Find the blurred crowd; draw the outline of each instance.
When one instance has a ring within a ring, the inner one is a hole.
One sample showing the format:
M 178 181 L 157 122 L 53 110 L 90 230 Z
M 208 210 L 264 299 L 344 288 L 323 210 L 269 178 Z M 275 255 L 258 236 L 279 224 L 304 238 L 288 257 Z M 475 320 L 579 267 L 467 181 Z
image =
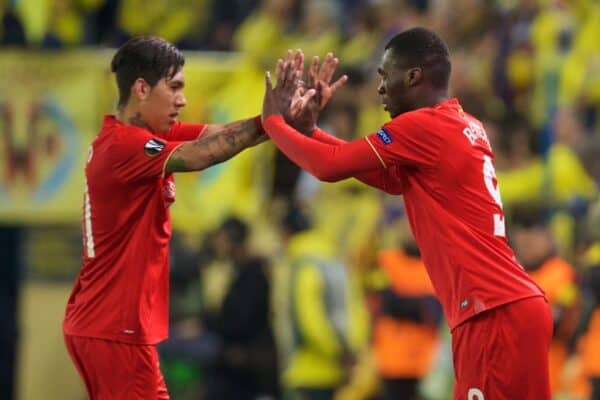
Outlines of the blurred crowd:
M 336 94 L 321 116 L 320 125 L 346 140 L 375 131 L 387 117 L 378 102 L 376 69 L 384 44 L 398 31 L 419 25 L 435 30 L 448 42 L 452 57 L 451 95 L 458 97 L 466 111 L 482 120 L 493 147 L 510 240 L 518 260 L 546 292 L 553 309 L 555 333 L 550 355 L 552 389 L 558 399 L 600 399 L 600 74 L 600 3 L 593 0 L 192 0 L 84 0 L 0 1 L 0 44 L 30 49 L 67 49 L 84 46 L 116 47 L 133 35 L 150 34 L 161 36 L 186 50 L 239 52 L 241 62 L 248 66 L 243 76 L 233 76 L 219 99 L 262 93 L 261 73 L 289 48 L 302 48 L 308 57 L 334 51 L 350 81 Z M 163 367 L 173 398 L 180 399 L 393 399 L 450 399 L 452 376 L 448 331 L 406 222 L 402 200 L 378 193 L 352 180 L 332 185 L 320 183 L 273 150 L 267 199 L 244 198 L 246 212 L 231 212 L 202 233 L 175 232 L 172 249 L 172 336 L 161 348 Z M 237 110 L 244 118 L 258 111 L 260 102 Z

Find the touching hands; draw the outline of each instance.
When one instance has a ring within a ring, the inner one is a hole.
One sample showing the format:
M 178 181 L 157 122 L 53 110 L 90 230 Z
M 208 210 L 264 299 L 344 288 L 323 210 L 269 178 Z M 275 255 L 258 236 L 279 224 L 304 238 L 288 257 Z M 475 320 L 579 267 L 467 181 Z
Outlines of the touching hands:
M 273 90 L 270 76 L 267 72 L 266 83 L 267 88 L 263 105 L 263 120 L 270 115 L 282 115 L 286 121 L 295 128 L 308 135 L 315 129 L 318 116 L 320 111 L 328 102 L 335 91 L 348 80 L 345 74 L 332 84 L 330 83 L 332 79 L 339 61 L 332 53 L 328 53 L 323 63 L 319 65 L 319 57 L 313 57 L 308 73 L 308 84 L 302 81 L 304 70 L 304 55 L 301 50 L 297 50 L 294 55 L 289 49 L 286 58 L 278 60 L 276 69 L 277 81 L 277 87 Z
M 348 78 L 346 75 L 341 76 L 339 79 L 332 84 L 330 84 L 340 59 L 334 57 L 330 51 L 326 56 L 322 64 L 319 67 L 319 57 L 317 56 L 313 57 L 308 75 L 308 83 L 309 87 L 317 88 L 320 92 L 320 109 L 323 109 L 337 89 L 347 82 Z

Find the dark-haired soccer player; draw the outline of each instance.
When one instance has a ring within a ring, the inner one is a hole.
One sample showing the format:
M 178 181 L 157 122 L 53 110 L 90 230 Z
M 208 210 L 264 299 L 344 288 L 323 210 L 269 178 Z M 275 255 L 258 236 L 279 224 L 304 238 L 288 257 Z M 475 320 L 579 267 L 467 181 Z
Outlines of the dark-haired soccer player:
M 289 103 L 298 102 L 298 96 L 292 96 L 298 84 L 297 74 L 289 62 L 280 72 L 277 88 L 273 90 L 268 72 L 266 79 L 267 88 L 263 106 L 263 126 L 270 137 L 289 158 L 321 180 L 336 181 L 368 172 L 373 180 L 376 172 L 380 175 L 371 184 L 388 192 L 403 195 L 410 223 L 428 271 L 452 332 L 456 381 L 454 400 L 550 399 L 548 376 L 548 349 L 552 334 L 552 317 L 543 293 L 516 261 L 506 239 L 502 204 L 494 170 L 492 150 L 481 122 L 464 111 L 457 100 L 447 95 L 451 67 L 447 45 L 434 33 L 421 27 L 399 33 L 387 45 L 378 70 L 381 80 L 378 90 L 384 105 L 392 119 L 375 133 L 351 142 L 336 139 L 315 126 L 321 98 L 328 88 L 327 82 L 320 82 L 302 95 L 301 119 L 312 121 L 312 126 L 304 124 L 303 134 L 286 124 L 281 114 L 289 113 Z
M 83 265 L 67 305 L 63 329 L 68 350 L 85 384 L 90 399 L 132 400 L 169 399 L 159 365 L 155 345 L 168 337 L 168 298 L 169 286 L 168 245 L 171 234 L 169 207 L 175 200 L 175 186 L 172 173 L 180 171 L 199 171 L 230 158 L 242 150 L 265 140 L 259 117 L 242 120 L 223 125 L 188 124 L 177 121 L 179 110 L 186 105 L 183 90 L 185 81 L 183 72 L 184 58 L 181 52 L 171 44 L 159 38 L 143 37 L 130 40 L 119 49 L 112 60 L 111 69 L 115 73 L 120 95 L 117 114 L 106 116 L 100 132 L 91 145 L 85 171 L 85 189 L 83 211 L 83 230 L 84 242 Z

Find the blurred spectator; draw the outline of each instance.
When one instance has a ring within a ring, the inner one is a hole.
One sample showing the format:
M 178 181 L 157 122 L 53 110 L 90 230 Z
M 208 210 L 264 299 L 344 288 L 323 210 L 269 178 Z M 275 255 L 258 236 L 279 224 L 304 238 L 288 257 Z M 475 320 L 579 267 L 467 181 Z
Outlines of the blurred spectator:
M 0 44 L 4 46 L 24 46 L 26 43 L 26 38 L 24 28 L 20 18 L 18 14 L 14 8 L 8 5 L 5 5 L 3 10 L 0 6 L 1 23 L 0 28 Z
M 140 0 L 120 0 L 117 16 L 118 29 L 121 36 L 118 40 L 118 45 L 132 37 L 142 35 L 151 35 L 158 36 L 178 46 L 182 43 L 186 47 L 198 47 L 208 26 L 208 16 L 211 14 L 209 0 L 154 0 L 150 1 Z
M 373 69 L 372 63 L 379 46 L 379 40 L 382 28 L 377 17 L 377 11 L 375 5 L 369 2 L 363 2 L 352 14 L 352 22 L 347 33 L 347 37 L 338 55 L 343 65 L 370 70 Z M 353 79 L 350 77 L 350 83 Z
M 555 396 L 563 390 L 562 383 L 566 361 L 570 355 L 570 343 L 576 328 L 579 309 L 578 292 L 576 272 L 573 266 L 563 259 L 558 257 L 551 230 L 544 221 L 544 216 L 539 209 L 528 206 L 513 211 L 511 240 L 517 259 L 539 286 L 543 289 L 552 308 L 554 324 L 554 333 L 549 352 L 549 367 L 551 391 Z
M 80 0 L 76 1 L 56 0 L 50 2 L 51 6 L 48 18 L 47 27 L 41 43 L 42 47 L 49 48 L 58 48 L 89 44 L 93 33 L 89 31 L 96 28 L 93 24 L 93 15 L 105 0 Z
M 570 200 L 577 197 L 589 200 L 596 195 L 597 189 L 594 182 L 587 173 L 581 161 L 571 147 L 561 142 L 557 142 L 551 145 L 544 159 L 540 153 L 540 136 L 539 131 L 534 129 L 529 122 L 518 114 L 514 114 L 507 117 L 500 126 L 499 140 L 500 150 L 508 159 L 506 165 L 499 166 L 497 174 L 504 204 L 509 207 L 514 204 L 530 201 L 544 202 L 555 207 L 565 206 Z M 562 126 L 557 129 L 559 133 L 564 131 Z M 563 135 L 568 138 L 576 134 Z
M 584 307 L 580 323 L 580 327 L 583 332 L 578 344 L 578 354 L 581 361 L 582 372 L 587 381 L 589 387 L 580 388 L 579 393 L 584 394 L 591 390 L 590 400 L 600 399 L 600 357 L 597 356 L 600 352 L 600 201 L 596 201 L 590 212 L 586 234 L 587 243 L 582 262 L 583 269 L 582 286 Z
M 211 50 L 226 51 L 232 50 L 234 32 L 237 28 L 256 8 L 260 2 L 259 0 L 217 0 L 213 2 L 213 7 L 211 15 L 211 28 L 209 29 L 208 46 Z
M 247 246 L 249 228 L 242 220 L 232 217 L 226 219 L 211 238 L 212 255 L 217 260 L 230 263 L 233 268 L 231 279 L 218 310 L 204 313 L 201 324 L 187 321 L 174 327 L 172 337 L 160 348 L 164 354 L 171 357 L 193 358 L 202 363 L 205 374 L 203 381 L 203 399 L 210 400 L 279 399 L 279 371 L 277 365 L 277 353 L 270 318 L 270 285 L 266 269 L 268 265 L 266 260 L 252 255 Z
M 571 5 L 577 19 L 577 23 L 572 40 L 572 44 L 562 63 L 559 79 L 558 100 L 560 105 L 574 106 L 581 110 L 583 116 L 582 121 L 587 129 L 598 131 L 600 119 L 600 81 L 599 76 L 600 64 L 598 60 L 600 56 L 600 45 L 597 39 L 600 35 L 600 3 L 593 1 L 579 1 Z
M 251 255 L 247 246 L 249 228 L 244 222 L 236 218 L 228 218 L 221 225 L 214 238 L 214 252 L 217 259 L 230 260 L 234 268 L 234 275 L 219 312 L 214 315 L 205 315 L 204 324 L 206 330 L 215 334 L 221 343 L 221 353 L 212 367 L 207 369 L 206 386 L 206 400 L 279 399 L 279 371 L 277 365 L 277 354 L 270 316 L 270 285 L 266 270 L 268 263 L 262 258 Z
M 283 0 L 262 0 L 260 6 L 245 19 L 234 35 L 234 49 L 242 52 L 244 56 L 260 67 L 262 76 L 263 67 L 272 68 L 273 64 L 273 54 L 282 54 L 287 47 L 287 39 L 298 23 L 298 10 L 300 2 Z
M 349 326 L 348 293 L 348 283 L 345 268 L 334 256 L 335 250 L 327 236 L 317 230 L 310 228 L 310 223 L 305 215 L 295 207 L 283 219 L 281 229 L 281 238 L 286 248 L 285 260 L 286 266 L 290 269 L 288 299 L 292 338 L 284 374 L 284 385 L 290 392 L 290 398 L 296 400 L 325 400 L 332 399 L 335 392 L 349 377 L 354 358 L 350 348 L 348 333 Z
M 295 48 L 301 48 L 309 58 L 316 55 L 324 57 L 326 53 L 331 51 L 338 52 L 341 44 L 341 30 L 339 22 L 340 9 L 335 1 L 331 0 L 306 0 L 301 2 L 302 6 L 301 10 L 302 16 L 297 30 L 291 38 L 290 47 Z
M 377 292 L 379 306 L 374 316 L 373 341 L 377 370 L 382 382 L 383 391 L 381 400 L 416 400 L 419 381 L 430 372 L 438 342 L 438 331 L 442 316 L 442 309 L 434 293 L 433 287 L 421 258 L 420 253 L 408 226 L 408 222 L 405 217 L 398 224 L 402 231 L 399 247 L 383 249 L 379 252 L 378 263 L 382 274 L 382 287 Z
M 530 31 L 532 22 L 537 12 L 537 5 L 535 0 L 518 1 L 513 8 L 505 10 L 504 14 L 500 16 L 502 23 L 498 24 L 499 30 L 497 34 L 499 46 L 494 73 L 494 86 L 499 96 L 504 102 L 508 110 L 512 112 L 524 109 L 533 84 L 532 47 L 530 40 Z

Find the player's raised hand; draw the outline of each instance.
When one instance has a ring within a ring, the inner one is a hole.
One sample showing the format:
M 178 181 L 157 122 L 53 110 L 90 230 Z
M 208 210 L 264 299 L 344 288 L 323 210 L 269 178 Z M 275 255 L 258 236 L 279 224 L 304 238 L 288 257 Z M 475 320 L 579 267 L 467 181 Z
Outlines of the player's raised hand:
M 280 103 L 280 110 L 285 119 L 289 122 L 293 120 L 294 116 L 290 114 L 290 106 L 299 89 L 302 88 L 301 93 L 304 94 L 304 83 L 300 80 L 303 74 L 304 62 L 304 53 L 299 49 L 294 53 L 288 49 L 285 59 L 278 59 L 276 67 L 277 89 L 278 100 Z
M 325 59 L 321 65 L 319 65 L 319 57 L 317 56 L 313 57 L 308 74 L 308 86 L 316 88 L 318 83 L 320 86 L 320 105 L 321 109 L 324 108 L 336 90 L 346 83 L 348 79 L 347 75 L 343 75 L 331 85 L 331 83 L 337 67 L 339 63 L 339 59 L 333 56 L 331 52 L 326 55 Z
M 293 62 L 288 60 L 277 66 L 279 77 L 276 88 L 273 88 L 270 72 L 266 71 L 265 80 L 266 89 L 263 104 L 263 109 L 262 116 L 263 122 L 269 115 L 276 115 L 289 114 L 293 111 L 298 113 L 302 110 L 309 109 L 308 105 L 311 100 L 318 92 L 314 89 L 304 90 L 298 91 L 298 75 Z
M 261 118 L 263 122 L 271 115 L 281 115 L 278 104 L 277 105 L 276 95 L 273 89 L 270 71 L 266 71 L 265 76 L 265 92 L 263 102 L 262 113 Z

